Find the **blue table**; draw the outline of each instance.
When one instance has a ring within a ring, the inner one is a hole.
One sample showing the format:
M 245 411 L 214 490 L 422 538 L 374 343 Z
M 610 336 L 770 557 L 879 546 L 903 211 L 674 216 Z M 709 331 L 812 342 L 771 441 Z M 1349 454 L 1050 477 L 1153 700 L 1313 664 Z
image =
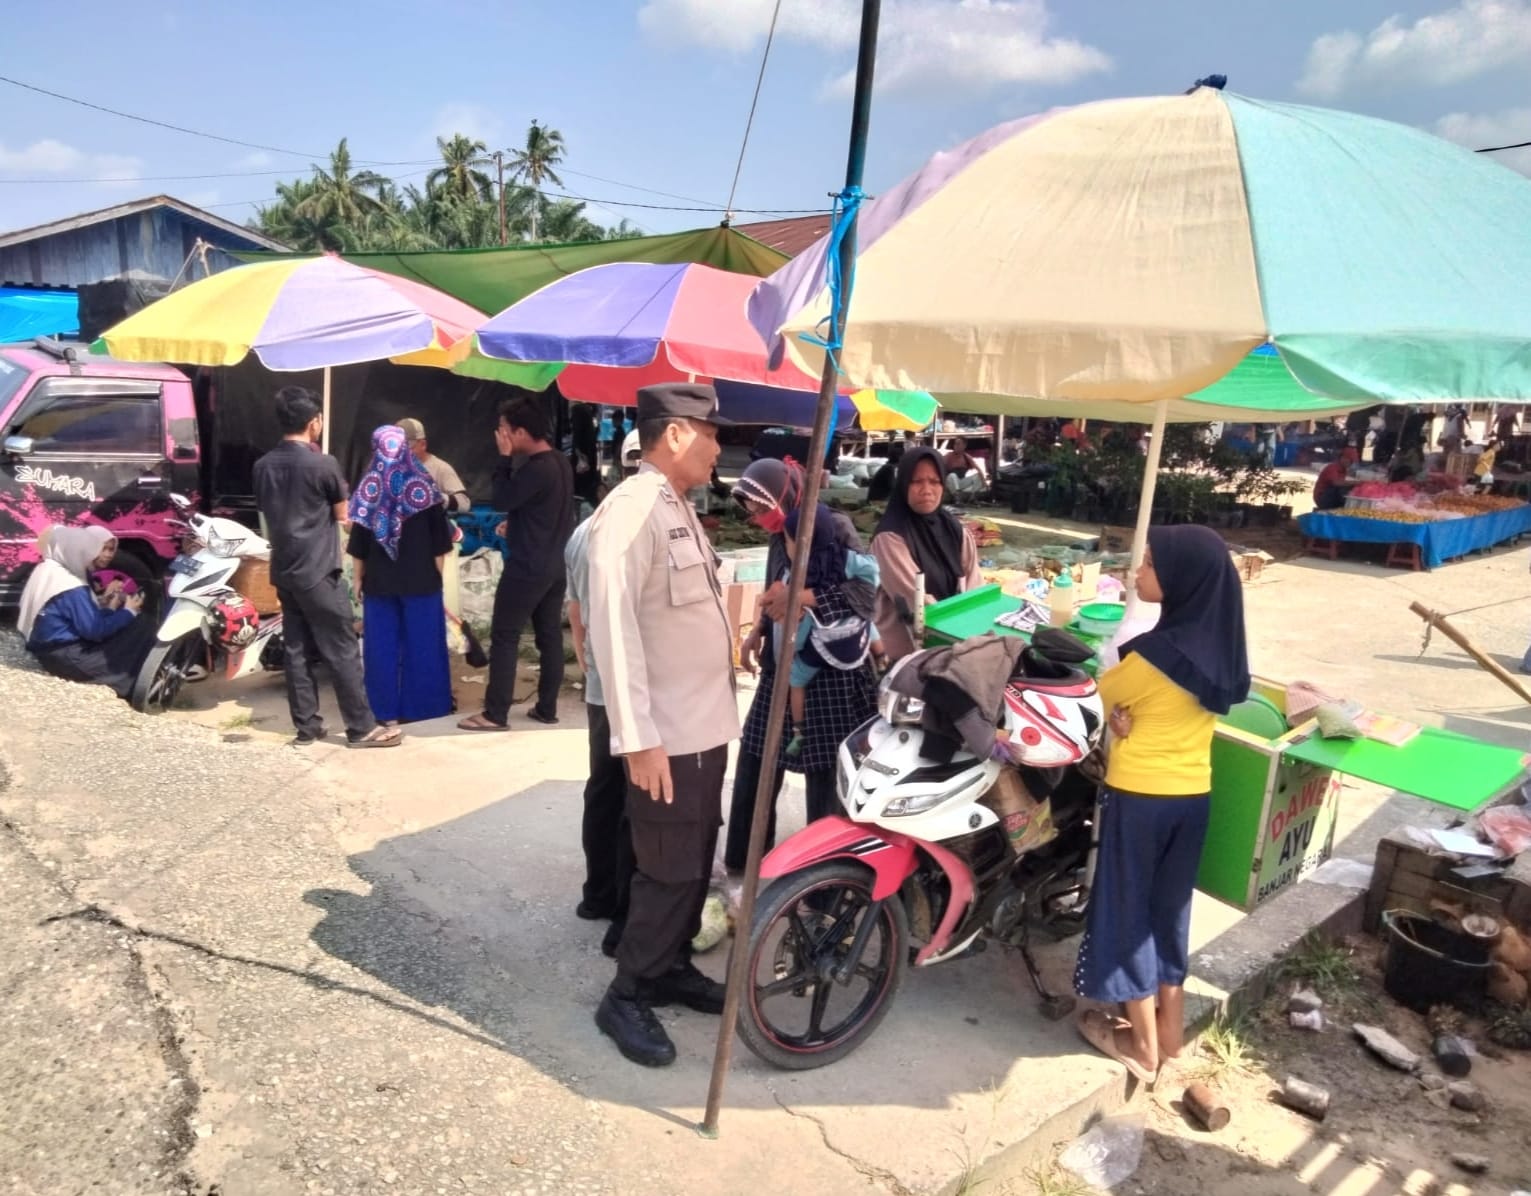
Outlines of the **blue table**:
M 1489 548 L 1531 532 L 1531 505 L 1481 515 L 1417 524 L 1356 517 L 1332 512 L 1316 512 L 1298 517 L 1299 528 L 1308 540 L 1396 545 L 1417 545 L 1423 567 L 1432 569 L 1475 550 Z M 1390 554 L 1389 564 L 1396 559 Z

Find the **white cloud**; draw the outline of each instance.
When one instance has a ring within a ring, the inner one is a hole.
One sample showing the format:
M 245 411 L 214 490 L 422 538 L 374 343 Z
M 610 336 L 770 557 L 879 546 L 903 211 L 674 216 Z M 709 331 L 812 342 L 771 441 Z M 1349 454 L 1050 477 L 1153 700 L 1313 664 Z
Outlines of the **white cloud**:
M 96 180 L 100 185 L 117 187 L 142 177 L 144 163 L 137 157 L 112 153 L 90 154 L 55 139 L 44 139 L 13 150 L 0 143 L 0 174 L 19 176 L 59 176 L 61 182 L 70 177 Z
M 22 174 L 60 174 L 79 170 L 86 162 L 86 155 L 77 149 L 53 139 L 42 139 L 24 148 L 10 150 L 0 143 L 0 172 Z
M 504 128 L 504 123 L 500 116 L 491 110 L 479 104 L 465 101 L 455 101 L 441 106 L 434 115 L 430 131 L 433 138 L 437 136 L 449 138 L 453 135 L 460 133 L 472 139 L 482 141 L 492 150 L 499 146 Z
M 1023 83 L 1058 84 L 1110 69 L 1112 60 L 1102 51 L 1074 39 L 1051 35 L 1046 0 L 891 0 L 884 7 L 880 29 L 876 73 L 878 87 L 901 92 L 978 91 L 1000 84 Z M 738 54 L 752 49 L 766 36 L 775 0 L 648 0 L 638 14 L 641 28 L 655 40 L 703 45 Z M 806 42 L 842 55 L 855 49 L 859 36 L 859 4 L 854 0 L 784 0 L 775 36 Z M 833 79 L 832 91 L 848 90 L 854 79 L 853 68 Z
M 1480 114 L 1458 113 L 1448 114 L 1435 122 L 1434 131 L 1442 137 L 1473 149 L 1531 141 L 1531 107 Z M 1489 156 L 1501 164 L 1531 177 L 1531 148 L 1502 151 Z
M 1322 35 L 1313 42 L 1298 89 L 1317 98 L 1331 99 L 1348 90 L 1364 87 L 1440 86 L 1459 83 L 1516 63 L 1531 63 L 1531 3 L 1526 0 L 1463 0 L 1456 6 L 1408 23 L 1394 15 L 1363 36 L 1351 30 Z
M 235 161 L 232 166 L 232 170 L 243 171 L 261 171 L 271 169 L 273 165 L 273 158 L 268 152 L 256 150 L 246 154 Z

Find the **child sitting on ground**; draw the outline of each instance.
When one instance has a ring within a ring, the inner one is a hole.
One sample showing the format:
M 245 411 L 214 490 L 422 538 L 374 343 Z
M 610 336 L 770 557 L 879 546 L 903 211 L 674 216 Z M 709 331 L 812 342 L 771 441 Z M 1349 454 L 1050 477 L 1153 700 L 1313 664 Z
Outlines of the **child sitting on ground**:
M 863 667 L 870 656 L 881 670 L 885 662 L 885 652 L 872 614 L 880 575 L 873 555 L 849 550 L 836 541 L 832 512 L 822 504 L 817 508 L 811 543 L 807 546 L 806 589 L 815 591 L 832 586 L 840 586 L 854 614 L 829 624 L 821 623 L 812 608 L 805 610 L 796 631 L 790 674 L 790 706 L 793 734 L 785 750 L 789 757 L 797 757 L 803 751 L 806 716 L 806 688 L 824 666 L 847 671 Z M 787 516 L 783 529 L 789 558 L 797 558 L 800 508 Z

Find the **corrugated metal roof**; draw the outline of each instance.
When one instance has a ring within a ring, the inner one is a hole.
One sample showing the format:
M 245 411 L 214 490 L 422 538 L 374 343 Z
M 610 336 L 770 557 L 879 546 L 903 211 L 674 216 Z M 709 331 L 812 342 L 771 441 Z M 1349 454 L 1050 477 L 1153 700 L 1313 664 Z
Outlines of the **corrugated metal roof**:
M 193 219 L 219 229 L 253 246 L 280 252 L 288 250 L 288 246 L 263 234 L 166 195 L 158 195 L 79 214 L 56 221 L 0 234 L 0 249 L 132 215 L 158 207 L 167 207 Z
M 827 212 L 821 215 L 814 215 L 777 220 L 733 225 L 734 229 L 790 257 L 794 257 L 805 250 L 828 233 L 830 228 L 830 216 Z

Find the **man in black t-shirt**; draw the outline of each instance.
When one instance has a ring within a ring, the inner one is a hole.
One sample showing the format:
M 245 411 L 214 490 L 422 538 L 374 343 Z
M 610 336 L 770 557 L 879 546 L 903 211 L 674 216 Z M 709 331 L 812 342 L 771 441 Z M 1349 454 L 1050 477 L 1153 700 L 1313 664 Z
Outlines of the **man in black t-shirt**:
M 492 620 L 489 675 L 483 712 L 459 721 L 458 728 L 473 731 L 507 730 L 509 709 L 513 700 L 520 636 L 530 620 L 540 663 L 538 697 L 528 717 L 546 724 L 557 724 L 557 702 L 565 668 L 561 617 L 567 584 L 563 552 L 574 527 L 574 482 L 570 460 L 551 444 L 552 429 L 546 413 L 538 399 L 520 398 L 503 403 L 495 435 L 501 458 L 493 477 L 493 507 L 507 514 L 504 532 L 506 563 L 496 591 Z
M 287 694 L 298 745 L 309 745 L 328 734 L 321 720 L 315 666 L 320 660 L 329 667 L 350 747 L 392 747 L 401 740 L 397 728 L 379 727 L 367 701 L 352 608 L 342 579 L 338 525 L 348 522 L 346 482 L 334 457 L 314 451 L 322 432 L 321 405 L 310 390 L 290 385 L 276 392 L 276 410 L 284 440 L 254 464 L 254 495 L 271 543 L 270 575 L 282 608 Z

